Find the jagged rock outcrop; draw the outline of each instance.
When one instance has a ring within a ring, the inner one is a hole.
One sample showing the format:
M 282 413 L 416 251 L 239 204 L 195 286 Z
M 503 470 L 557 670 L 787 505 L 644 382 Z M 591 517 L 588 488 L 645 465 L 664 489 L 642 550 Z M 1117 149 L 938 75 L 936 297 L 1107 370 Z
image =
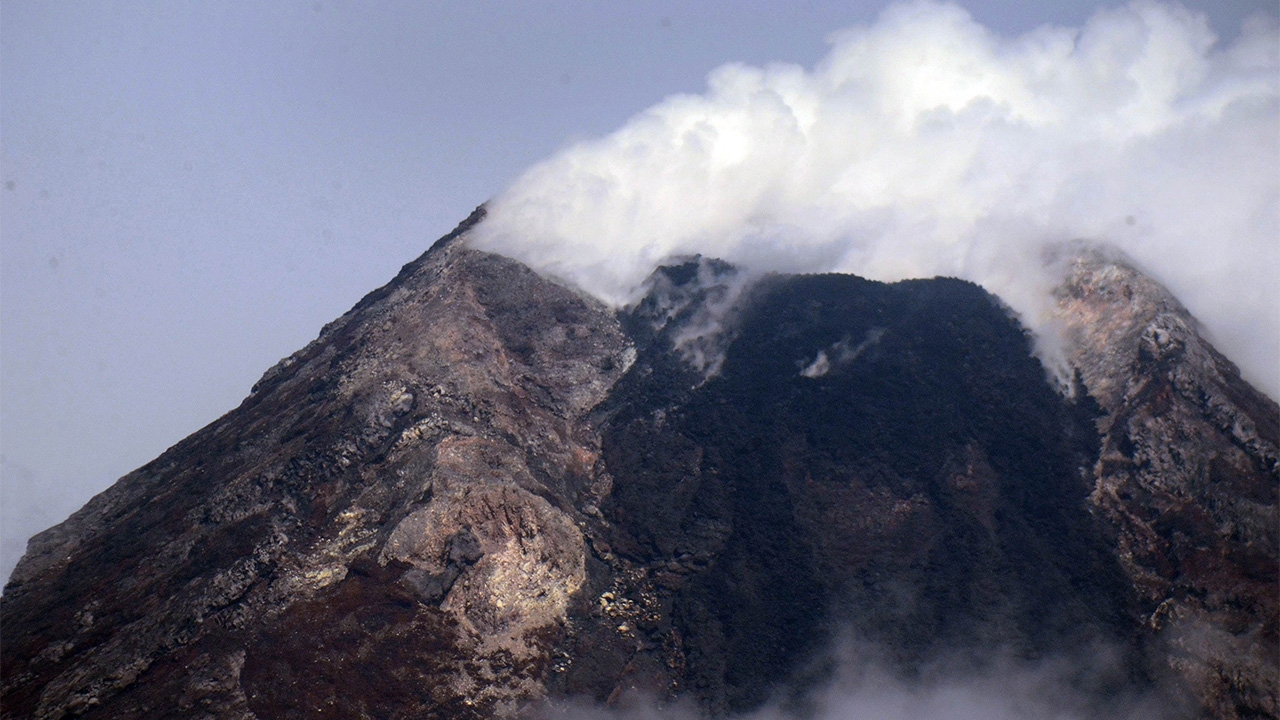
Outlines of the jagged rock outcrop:
M 1124 693 L 1164 692 L 1166 676 L 1187 679 L 1214 717 L 1274 716 L 1275 562 L 1276 406 L 1241 382 L 1231 366 L 1196 336 L 1189 316 L 1125 266 L 1082 262 L 1061 294 L 1083 384 L 1070 400 L 1051 387 L 1024 331 L 996 299 L 971 283 L 942 279 L 883 284 L 843 275 L 745 277 L 726 264 L 697 258 L 656 271 L 643 301 L 619 313 L 501 257 L 467 248 L 466 233 L 485 214 L 482 209 L 262 378 L 241 406 L 120 481 L 62 524 L 34 537 L 3 598 L 3 717 L 482 718 L 536 715 L 547 699 L 582 697 L 615 704 L 636 691 L 660 701 L 683 696 L 714 717 L 756 707 L 768 698 L 800 698 L 830 674 L 827 651 L 837 628 L 889 650 L 894 669 L 909 674 L 945 655 L 1043 657 L 1071 647 L 1107 647 L 1118 661 L 1075 680 L 1094 702 L 1070 710 L 1098 718 Z
M 1138 594 L 1150 630 L 1163 645 L 1169 664 L 1216 718 L 1278 717 L 1280 710 L 1280 415 L 1277 405 L 1243 381 L 1237 368 L 1204 340 L 1194 319 L 1167 290 L 1111 251 L 1078 248 L 1066 261 L 1066 279 L 1057 292 L 1069 359 L 1104 412 L 1097 422 L 1102 451 L 1092 469 L 1091 503 L 1114 531 L 1115 552 Z

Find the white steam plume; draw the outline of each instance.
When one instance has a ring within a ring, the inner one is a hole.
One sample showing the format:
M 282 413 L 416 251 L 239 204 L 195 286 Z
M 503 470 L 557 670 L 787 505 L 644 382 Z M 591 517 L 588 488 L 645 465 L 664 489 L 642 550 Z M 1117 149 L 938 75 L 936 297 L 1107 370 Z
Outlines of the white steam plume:
M 1218 47 L 1205 19 L 1176 5 L 1139 2 L 1099 13 L 1082 29 L 1044 27 L 1015 39 L 997 36 L 954 5 L 919 3 L 890 7 L 874 25 L 836 32 L 829 55 L 810 72 L 796 65 L 726 65 L 711 73 L 706 94 L 671 96 L 605 138 L 580 144 L 532 168 L 494 202 L 473 243 L 516 258 L 617 305 L 632 300 L 643 278 L 666 257 L 695 253 L 719 257 L 754 270 L 849 272 L 880 280 L 947 275 L 974 280 L 1003 298 L 1034 328 L 1042 328 L 1053 278 L 1040 260 L 1044 245 L 1082 237 L 1116 244 L 1172 289 L 1256 386 L 1278 398 L 1280 345 L 1280 67 L 1276 21 L 1262 16 L 1250 22 L 1230 47 Z

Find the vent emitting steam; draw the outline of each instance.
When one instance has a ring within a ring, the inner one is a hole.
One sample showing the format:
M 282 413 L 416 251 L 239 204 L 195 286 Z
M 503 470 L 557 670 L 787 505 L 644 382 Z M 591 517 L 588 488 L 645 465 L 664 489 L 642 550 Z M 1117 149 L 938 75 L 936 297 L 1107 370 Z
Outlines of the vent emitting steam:
M 1276 277 L 1280 276 L 1280 68 L 1276 23 L 1263 17 L 1250 22 L 1230 46 L 1219 47 L 1204 18 L 1175 5 L 1137 2 L 1095 15 L 1083 29 L 1045 27 L 1013 40 L 995 35 L 957 6 L 923 3 L 892 6 L 873 24 L 833 34 L 831 53 L 811 71 L 787 63 L 760 68 L 731 63 L 712 72 L 706 94 L 674 96 L 643 112 L 608 137 L 576 145 L 529 170 L 495 201 L 473 240 L 478 246 L 510 255 L 617 305 L 632 300 L 645 277 L 666 257 L 696 253 L 719 257 L 756 271 L 841 271 L 881 280 L 948 275 L 976 281 L 1008 302 L 1034 328 L 1043 329 L 1054 278 L 1042 261 L 1045 246 L 1082 237 L 1117 245 L 1172 289 L 1252 381 L 1274 397 L 1280 395 L 1274 360 L 1280 355 Z

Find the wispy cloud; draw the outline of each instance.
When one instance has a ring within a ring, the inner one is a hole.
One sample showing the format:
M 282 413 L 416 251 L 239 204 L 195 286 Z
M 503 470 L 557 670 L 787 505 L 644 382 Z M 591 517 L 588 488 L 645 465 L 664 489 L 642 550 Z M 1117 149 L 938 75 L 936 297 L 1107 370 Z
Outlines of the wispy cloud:
M 1032 661 L 994 653 L 979 661 L 961 652 L 950 653 L 908 675 L 893 670 L 882 649 L 845 639 L 833 654 L 834 669 L 830 682 L 810 693 L 775 701 L 758 710 L 734 716 L 738 720 L 1012 720 L 1172 720 L 1190 716 L 1152 689 L 1140 689 L 1125 680 L 1126 672 L 1116 652 L 1104 646 L 1077 649 Z M 637 696 L 623 699 L 613 708 L 574 700 L 548 709 L 545 717 L 564 720 L 693 720 L 702 716 L 688 699 L 666 705 L 649 698 Z

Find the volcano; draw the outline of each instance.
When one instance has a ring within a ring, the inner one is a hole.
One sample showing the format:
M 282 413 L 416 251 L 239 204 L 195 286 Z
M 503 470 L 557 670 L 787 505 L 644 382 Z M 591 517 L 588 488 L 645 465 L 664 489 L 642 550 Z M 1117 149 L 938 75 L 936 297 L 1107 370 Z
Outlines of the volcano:
M 945 277 L 884 284 L 844 274 L 750 276 L 714 258 L 684 257 L 654 271 L 642 300 L 618 311 L 507 258 L 468 247 L 468 233 L 485 218 L 482 208 L 294 354 L 267 371 L 240 406 L 119 481 L 61 524 L 35 536 L 3 591 L 3 718 L 539 718 L 568 700 L 618 707 L 634 702 L 683 703 L 710 717 L 736 716 L 771 704 L 803 716 L 807 697 L 832 679 L 839 636 L 879 649 L 890 672 L 910 679 L 959 656 L 974 666 L 1085 653 L 1110 659 L 1073 676 L 1076 717 L 1112 717 L 1117 697 L 1153 697 L 1175 717 L 1276 718 L 1279 712 L 1280 411 L 1211 346 L 1179 301 L 1119 254 L 1083 245 L 1064 248 L 1057 306 L 1072 378 L 1060 387 L 1034 355 L 1032 339 L 1005 305 L 975 284 Z

